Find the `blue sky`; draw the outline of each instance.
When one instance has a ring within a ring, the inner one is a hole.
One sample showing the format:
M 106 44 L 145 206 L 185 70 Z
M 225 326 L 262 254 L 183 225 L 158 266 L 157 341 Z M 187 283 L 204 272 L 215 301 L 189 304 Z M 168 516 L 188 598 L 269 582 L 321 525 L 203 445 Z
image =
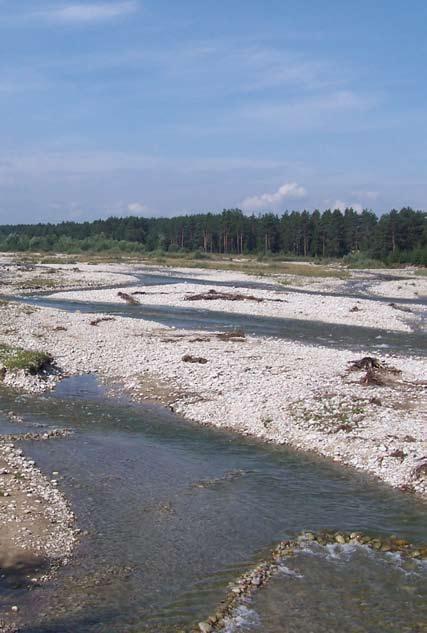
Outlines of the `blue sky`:
M 407 205 L 425 209 L 427 194 L 427 86 L 425 69 L 427 60 L 427 2 L 390 0 L 349 2 L 321 0 L 89 0 L 85 2 L 56 0 L 0 0 L 0 222 L 79 220 L 116 215 L 162 215 L 236 207 L 251 211 L 354 206 L 382 211 Z

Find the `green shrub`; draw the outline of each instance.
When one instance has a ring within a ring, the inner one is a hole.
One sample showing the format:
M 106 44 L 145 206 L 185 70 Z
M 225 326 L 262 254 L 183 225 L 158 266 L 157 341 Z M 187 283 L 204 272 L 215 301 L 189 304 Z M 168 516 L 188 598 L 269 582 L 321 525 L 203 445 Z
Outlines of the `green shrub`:
M 208 259 L 209 257 L 207 254 L 199 250 L 197 250 L 191 255 L 191 259 L 196 260 L 201 260 Z
M 31 374 L 37 374 L 52 362 L 52 358 L 48 353 L 36 351 L 27 350 L 17 347 L 12 347 L 1 343 L 0 348 L 0 365 L 7 371 L 14 371 L 23 370 Z

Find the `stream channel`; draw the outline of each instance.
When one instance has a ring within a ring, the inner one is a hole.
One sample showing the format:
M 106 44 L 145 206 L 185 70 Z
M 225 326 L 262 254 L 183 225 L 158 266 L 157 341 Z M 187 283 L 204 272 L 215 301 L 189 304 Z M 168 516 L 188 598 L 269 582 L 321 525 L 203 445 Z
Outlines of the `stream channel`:
M 183 329 L 214 331 L 224 331 L 232 329 L 242 329 L 249 335 L 279 338 L 315 345 L 323 345 L 340 349 L 350 349 L 380 354 L 384 352 L 422 356 L 427 356 L 427 339 L 424 325 L 427 313 L 425 298 L 404 301 L 410 303 L 419 318 L 419 325 L 411 333 L 378 328 L 338 324 L 328 325 L 320 321 L 249 315 L 191 308 L 179 306 L 143 305 L 135 305 L 57 299 L 46 294 L 35 296 L 24 296 L 17 299 L 36 306 L 43 306 L 72 312 L 99 313 L 155 321 L 165 326 Z M 168 285 L 180 283 L 195 283 L 203 285 L 275 290 L 280 295 L 297 290 L 271 283 L 238 281 L 234 282 L 218 282 L 173 274 L 157 274 L 153 271 L 149 273 L 136 272 L 137 281 L 127 287 L 138 286 Z M 356 299 L 363 298 L 381 302 L 389 302 L 389 299 L 361 293 L 361 285 L 364 289 L 367 282 L 348 282 L 340 295 Z M 319 295 L 319 301 L 325 292 L 302 291 L 311 294 Z M 395 303 L 404 302 L 394 299 Z M 340 296 L 338 292 L 333 295 Z
M 19 603 L 24 633 L 97 633 L 140 632 L 170 633 L 189 628 L 212 613 L 225 594 L 227 584 L 253 564 L 264 558 L 275 542 L 306 529 L 360 530 L 375 535 L 397 534 L 419 544 L 426 541 L 427 506 L 364 475 L 282 447 L 268 445 L 186 423 L 168 411 L 153 405 L 137 405 L 108 397 L 93 375 L 65 379 L 50 396 L 23 396 L 4 390 L 0 393 L 0 431 L 6 433 L 65 426 L 74 430 L 72 437 L 45 442 L 27 441 L 21 443 L 26 455 L 32 457 L 46 475 L 59 470 L 60 487 L 71 504 L 84 535 L 69 565 L 61 570 L 55 580 L 30 592 L 4 584 L 0 592 L 2 607 Z M 301 553 L 249 604 L 238 612 L 228 631 L 340 633 L 426 631 L 419 626 L 427 617 L 427 568 L 418 562 L 403 563 L 387 554 L 374 554 L 339 546 L 312 554 Z M 3 414 L 11 409 L 25 420 L 14 428 Z
M 0 389 L 0 434 L 65 427 L 73 429 L 71 437 L 44 442 L 26 441 L 18 443 L 46 475 L 59 470 L 59 483 L 84 533 L 69 564 L 60 570 L 55 579 L 29 592 L 4 580 L 0 586 L 0 607 L 20 604 L 21 633 L 171 633 L 189 629 L 214 611 L 227 592 L 227 585 L 254 564 L 264 559 L 276 542 L 308 529 L 358 530 L 373 535 L 398 535 L 420 545 L 427 541 L 427 504 L 364 475 L 320 458 L 188 423 L 164 408 L 147 403 L 142 405 L 111 396 L 94 375 L 66 378 L 51 394 L 26 396 L 4 388 Z M 284 564 L 279 574 L 236 612 L 227 627 L 228 633 L 382 633 L 425 633 L 427 618 L 427 567 L 423 562 L 401 560 L 397 555 L 369 552 L 363 548 L 340 545 L 305 549 Z M 23 418 L 23 423 L 11 424 L 5 414 L 10 410 Z M 101 311 L 102 306 L 92 305 L 92 312 Z M 124 312 L 133 306 L 120 306 Z

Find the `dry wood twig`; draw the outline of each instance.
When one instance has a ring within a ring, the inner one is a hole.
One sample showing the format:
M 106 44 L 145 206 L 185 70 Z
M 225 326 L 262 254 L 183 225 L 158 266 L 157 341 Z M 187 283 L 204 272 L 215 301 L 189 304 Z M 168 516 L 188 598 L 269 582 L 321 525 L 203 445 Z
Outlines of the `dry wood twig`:
M 127 303 L 131 305 L 139 305 L 139 302 L 132 296 L 126 293 L 118 291 L 117 296 L 124 300 Z

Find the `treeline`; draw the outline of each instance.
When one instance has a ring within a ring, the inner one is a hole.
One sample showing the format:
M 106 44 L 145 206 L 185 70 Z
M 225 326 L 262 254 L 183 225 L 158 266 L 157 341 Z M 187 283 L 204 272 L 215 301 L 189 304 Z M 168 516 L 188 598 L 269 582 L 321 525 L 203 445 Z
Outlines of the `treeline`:
M 208 213 L 188 215 L 169 218 L 116 217 L 90 222 L 64 222 L 57 224 L 13 225 L 0 226 L 0 251 L 35 251 L 75 253 L 85 251 L 119 250 L 125 252 L 161 251 L 166 252 L 189 252 L 235 254 L 280 254 L 293 256 L 337 258 L 360 255 L 390 263 L 402 263 L 427 264 L 427 216 L 425 212 L 404 208 L 399 211 L 394 210 L 379 217 L 372 211 L 357 212 L 350 208 L 344 211 L 334 210 L 307 212 L 288 212 L 281 215 L 270 213 L 248 216 L 238 209 L 225 210 L 219 214 Z

